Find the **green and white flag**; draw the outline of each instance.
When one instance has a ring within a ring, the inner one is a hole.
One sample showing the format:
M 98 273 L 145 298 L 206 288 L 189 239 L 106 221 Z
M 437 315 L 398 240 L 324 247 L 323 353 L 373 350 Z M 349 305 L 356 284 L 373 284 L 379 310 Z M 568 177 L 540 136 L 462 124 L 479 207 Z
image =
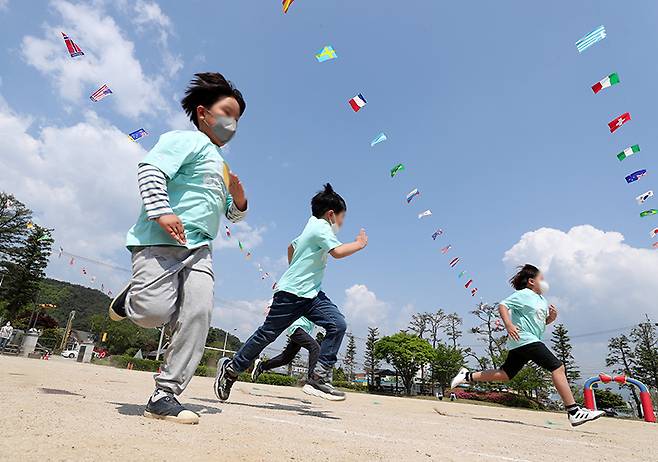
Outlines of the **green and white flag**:
M 591 86 L 592 90 L 595 94 L 606 88 L 619 83 L 620 81 L 619 77 L 617 73 L 613 73 Z
M 625 149 L 617 155 L 617 158 L 621 161 L 622 161 L 628 157 L 640 151 L 640 147 L 636 144 Z

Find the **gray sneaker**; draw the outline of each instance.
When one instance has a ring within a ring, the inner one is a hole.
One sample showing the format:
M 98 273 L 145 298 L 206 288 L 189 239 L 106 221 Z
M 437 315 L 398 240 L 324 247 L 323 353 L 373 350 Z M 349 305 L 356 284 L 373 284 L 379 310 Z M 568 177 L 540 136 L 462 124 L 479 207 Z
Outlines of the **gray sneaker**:
M 232 385 L 237 381 L 238 375 L 232 368 L 230 358 L 223 357 L 219 359 L 217 366 L 217 373 L 214 385 L 214 392 L 218 399 L 223 402 L 228 400 Z
M 315 396 L 332 401 L 341 401 L 345 400 L 345 393 L 334 388 L 332 384 L 324 380 L 324 378 L 317 374 L 313 374 L 313 376 L 309 378 L 303 388 L 303 392 L 310 395 Z

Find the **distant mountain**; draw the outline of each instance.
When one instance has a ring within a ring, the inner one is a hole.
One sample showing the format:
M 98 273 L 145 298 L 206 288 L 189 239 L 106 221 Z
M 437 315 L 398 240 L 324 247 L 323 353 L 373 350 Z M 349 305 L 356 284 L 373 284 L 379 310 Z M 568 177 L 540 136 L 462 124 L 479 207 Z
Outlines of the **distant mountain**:
M 73 328 L 87 331 L 90 330 L 90 320 L 92 315 L 99 314 L 106 314 L 111 299 L 101 291 L 79 285 L 57 280 L 46 278 L 41 282 L 41 289 L 38 298 L 39 303 L 56 304 L 56 308 L 44 310 L 45 312 L 57 320 L 61 328 L 66 325 L 70 311 L 75 310 L 76 314 L 73 323 Z

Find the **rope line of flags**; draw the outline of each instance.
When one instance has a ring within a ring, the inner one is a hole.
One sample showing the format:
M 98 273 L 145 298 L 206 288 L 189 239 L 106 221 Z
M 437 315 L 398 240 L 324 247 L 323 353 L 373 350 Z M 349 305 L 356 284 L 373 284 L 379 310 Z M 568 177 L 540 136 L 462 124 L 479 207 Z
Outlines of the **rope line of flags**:
M 607 37 L 605 26 L 600 26 L 576 42 L 576 46 L 579 53 L 581 53 L 590 47 Z M 595 95 L 603 90 L 619 84 L 621 81 L 618 73 L 613 72 L 590 87 Z M 608 127 L 611 134 L 613 134 L 623 126 L 632 120 L 630 112 L 625 112 L 620 115 L 608 123 Z M 634 144 L 624 149 L 616 155 L 617 159 L 621 162 L 640 152 L 640 144 Z M 647 175 L 647 169 L 639 169 L 625 176 L 625 180 L 627 184 L 635 183 Z M 654 196 L 653 190 L 649 190 L 635 197 L 636 202 L 641 205 Z M 641 218 L 658 214 L 658 209 L 649 209 L 639 213 Z M 658 235 L 658 228 L 654 228 L 649 232 L 652 239 Z M 658 249 L 658 241 L 652 243 L 652 248 Z

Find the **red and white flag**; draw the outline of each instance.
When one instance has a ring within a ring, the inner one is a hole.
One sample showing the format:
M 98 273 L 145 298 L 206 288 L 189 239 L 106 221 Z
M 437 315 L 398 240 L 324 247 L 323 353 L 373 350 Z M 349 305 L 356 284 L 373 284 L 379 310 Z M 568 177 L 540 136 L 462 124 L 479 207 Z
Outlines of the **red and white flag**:
M 367 102 L 365 98 L 364 98 L 362 94 L 359 94 L 349 100 L 349 103 L 352 108 L 354 112 L 357 112 L 367 104 Z
M 631 118 L 630 113 L 626 112 L 615 119 L 608 123 L 609 128 L 611 133 L 613 133 L 623 125 L 627 122 L 631 120 Z

